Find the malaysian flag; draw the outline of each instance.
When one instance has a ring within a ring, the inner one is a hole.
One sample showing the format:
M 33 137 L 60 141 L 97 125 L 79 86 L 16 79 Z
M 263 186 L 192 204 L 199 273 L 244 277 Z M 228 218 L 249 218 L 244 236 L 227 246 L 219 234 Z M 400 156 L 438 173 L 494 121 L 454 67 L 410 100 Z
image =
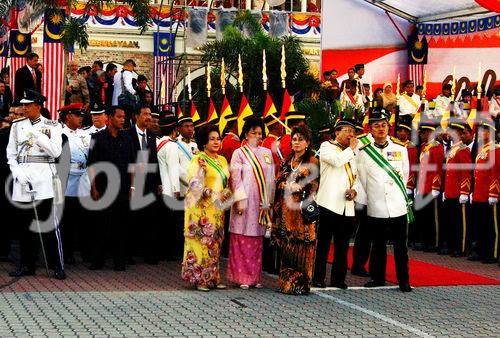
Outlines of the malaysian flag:
M 58 110 L 62 104 L 62 99 L 64 80 L 64 63 L 65 55 L 62 41 L 63 33 L 63 23 L 65 13 L 63 9 L 52 9 L 47 11 L 46 10 L 44 24 L 43 63 L 43 78 L 42 93 L 47 98 L 46 107 L 51 114 L 51 118 L 55 120 L 58 119 Z
M 154 74 L 154 99 L 158 104 L 163 105 L 174 102 L 172 89 L 175 84 L 174 59 L 175 55 L 175 35 L 173 34 L 161 32 L 154 32 L 154 55 L 155 59 Z
M 407 50 L 408 48 L 408 78 L 413 81 L 417 85 L 422 85 L 423 83 L 424 67 L 427 62 L 428 49 L 428 45 L 427 41 L 425 37 L 420 41 L 417 34 L 417 30 L 414 30 L 413 34 L 408 37 Z
M 11 30 L 10 35 L 9 44 L 10 42 L 10 53 L 11 57 L 10 62 L 10 84 L 12 92 L 15 93 L 15 74 L 18 69 L 22 67 L 26 64 L 26 57 L 29 52 L 31 52 L 31 34 L 24 34 L 16 30 Z M 20 100 L 22 98 L 15 98 L 16 100 Z
M 8 54 L 8 41 L 4 41 L 3 43 L 0 43 L 0 70 L 1 70 L 6 67 L 7 60 Z

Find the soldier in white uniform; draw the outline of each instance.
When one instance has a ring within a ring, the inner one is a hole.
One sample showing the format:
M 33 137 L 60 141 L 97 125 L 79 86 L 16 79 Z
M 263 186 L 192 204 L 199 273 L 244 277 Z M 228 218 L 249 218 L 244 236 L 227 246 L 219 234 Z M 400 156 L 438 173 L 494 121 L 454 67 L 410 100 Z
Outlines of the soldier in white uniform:
M 412 117 L 416 114 L 420 107 L 421 102 L 420 96 L 414 93 L 414 85 L 413 81 L 409 80 L 405 82 L 405 83 L 403 88 L 404 92 L 399 101 L 399 116 L 401 117 L 405 116 L 408 117 Z
M 33 90 L 26 90 L 23 98 L 20 102 L 23 106 L 26 117 L 13 122 L 9 137 L 9 142 L 7 148 L 7 158 L 13 178 L 13 201 L 26 205 L 21 214 L 22 218 L 18 225 L 22 227 L 20 231 L 20 266 L 9 275 L 13 277 L 35 275 L 35 265 L 40 242 L 36 220 L 38 217 L 49 265 L 55 269 L 55 279 L 65 279 L 62 245 L 57 220 L 52 213 L 54 197 L 62 200 L 62 192 L 57 189 L 58 180 L 55 163 L 62 151 L 62 129 L 58 122 L 47 119 L 41 115 L 41 108 L 46 98 Z M 37 205 L 33 208 L 29 208 L 34 199 Z
M 172 115 L 160 119 L 159 124 L 160 132 L 162 136 L 157 139 L 157 153 L 160 176 L 161 176 L 163 200 L 167 207 L 167 211 L 168 219 L 175 219 L 175 222 L 168 222 L 162 228 L 162 238 L 166 239 L 167 243 L 165 253 L 167 260 L 173 259 L 183 240 L 183 225 L 177 220 L 182 219 L 179 212 L 174 211 L 182 208 L 182 201 L 179 201 L 180 197 L 180 179 L 179 181 L 180 167 L 179 150 L 176 142 L 177 138 L 177 118 Z
M 178 146 L 179 160 L 180 182 L 181 196 L 184 196 L 184 193 L 188 185 L 188 167 L 192 157 L 198 153 L 198 148 L 196 143 L 194 140 L 194 125 L 191 116 L 181 116 L 178 120 L 177 124 L 180 135 L 178 137 L 176 142 Z
M 92 107 L 90 111 L 90 112 L 92 119 L 92 126 L 85 128 L 84 129 L 85 132 L 90 135 L 94 134 L 106 128 L 107 117 L 105 113 L 105 108 L 99 104 L 95 103 Z
M 81 129 L 82 121 L 84 115 L 82 103 L 75 103 L 60 108 L 60 118 L 65 124 L 63 128 L 63 134 L 67 136 L 70 153 L 70 168 L 65 193 L 65 205 L 64 214 L 61 220 L 61 229 L 63 238 L 65 257 L 65 262 L 71 264 L 75 262 L 74 254 L 75 248 L 75 242 L 78 236 L 79 242 L 82 246 L 83 255 L 85 256 L 87 247 L 87 236 L 88 232 L 85 228 L 88 226 L 87 221 L 87 214 L 80 202 L 80 198 L 88 198 L 90 195 L 90 182 L 87 170 L 87 161 L 91 136 L 85 131 Z
M 406 242 L 407 238 L 407 225 L 408 197 L 406 193 L 406 184 L 409 174 L 409 163 L 407 151 L 403 145 L 396 143 L 397 139 L 388 137 L 389 125 L 387 116 L 378 111 L 370 113 L 369 129 L 374 141 L 366 137 L 359 139 L 364 145 L 359 148 L 360 152 L 357 159 L 359 180 L 366 194 L 368 222 L 372 229 L 372 236 L 373 242 L 370 260 L 370 275 L 372 280 L 365 284 L 365 287 L 385 286 L 386 256 L 386 243 L 388 239 L 393 240 L 397 276 L 400 290 L 404 292 L 410 292 L 411 288 L 409 283 L 408 264 L 408 258 Z
M 163 195 L 166 195 L 178 199 L 180 196 L 179 168 L 180 164 L 178 146 L 176 142 L 177 138 L 177 132 L 176 128 L 177 120 L 176 116 L 168 116 L 159 120 L 159 125 L 162 136 L 157 139 L 157 148 L 159 169 L 161 178 Z

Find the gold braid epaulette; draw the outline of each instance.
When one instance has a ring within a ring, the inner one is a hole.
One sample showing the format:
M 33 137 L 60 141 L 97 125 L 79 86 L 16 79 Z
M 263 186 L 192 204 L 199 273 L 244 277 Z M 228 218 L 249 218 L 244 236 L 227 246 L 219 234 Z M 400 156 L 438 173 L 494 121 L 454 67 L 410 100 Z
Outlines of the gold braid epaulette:
M 404 143 L 395 137 L 393 137 L 391 136 L 390 138 L 393 143 L 400 145 L 404 147 L 407 146 Z

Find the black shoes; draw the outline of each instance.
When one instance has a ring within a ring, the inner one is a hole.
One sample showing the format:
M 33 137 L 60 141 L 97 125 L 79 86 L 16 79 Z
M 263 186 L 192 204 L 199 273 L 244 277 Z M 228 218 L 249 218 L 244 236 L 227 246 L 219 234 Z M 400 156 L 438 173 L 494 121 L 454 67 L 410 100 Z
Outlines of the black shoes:
M 313 281 L 312 285 L 315 287 L 320 288 L 326 288 L 326 286 L 325 282 L 319 282 Z
M 384 281 L 381 282 L 379 281 L 370 280 L 370 281 L 364 284 L 364 287 L 369 288 L 385 286 L 386 285 Z
M 357 276 L 364 277 L 368 277 L 370 276 L 368 272 L 364 269 L 351 269 L 351 274 Z
M 400 291 L 403 292 L 411 292 L 412 290 L 412 289 L 409 283 L 403 283 L 405 284 L 400 284 L 399 287 Z
M 59 280 L 63 280 L 67 278 L 66 277 L 64 270 L 63 270 L 59 268 L 57 269 L 55 269 L 54 274 L 55 279 Z
M 341 289 L 348 289 L 348 287 L 346 283 L 342 282 L 337 282 L 339 283 L 333 283 L 329 286 Z
M 23 266 L 9 273 L 9 276 L 12 277 L 35 276 L 35 269 L 31 269 L 27 267 Z

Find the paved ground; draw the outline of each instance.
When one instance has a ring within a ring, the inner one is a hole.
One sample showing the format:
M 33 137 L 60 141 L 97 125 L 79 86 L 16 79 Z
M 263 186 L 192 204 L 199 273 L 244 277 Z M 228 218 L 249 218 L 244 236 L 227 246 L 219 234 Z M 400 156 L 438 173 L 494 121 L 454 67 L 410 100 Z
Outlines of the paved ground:
M 416 287 L 412 293 L 405 294 L 392 287 L 374 290 L 359 288 L 367 279 L 349 276 L 348 284 L 355 287 L 345 291 L 336 289 L 316 290 L 310 296 L 287 296 L 275 292 L 276 281 L 274 276 L 264 276 L 264 289 L 241 290 L 233 287 L 225 290 L 202 293 L 189 289 L 179 279 L 180 262 L 163 262 L 158 266 L 136 265 L 124 272 L 105 270 L 97 272 L 88 271 L 82 263 L 68 268 L 69 279 L 62 281 L 48 279 L 40 268 L 36 277 L 13 279 L 6 275 L 11 266 L 8 262 L 0 264 L 0 337 L 24 336 L 110 336 L 115 337 L 194 336 L 299 336 L 303 337 L 320 336 L 398 336 L 467 336 L 500 337 L 500 286 Z M 500 280 L 500 268 L 496 265 L 487 265 L 432 254 L 410 253 L 413 258 L 472 272 Z

